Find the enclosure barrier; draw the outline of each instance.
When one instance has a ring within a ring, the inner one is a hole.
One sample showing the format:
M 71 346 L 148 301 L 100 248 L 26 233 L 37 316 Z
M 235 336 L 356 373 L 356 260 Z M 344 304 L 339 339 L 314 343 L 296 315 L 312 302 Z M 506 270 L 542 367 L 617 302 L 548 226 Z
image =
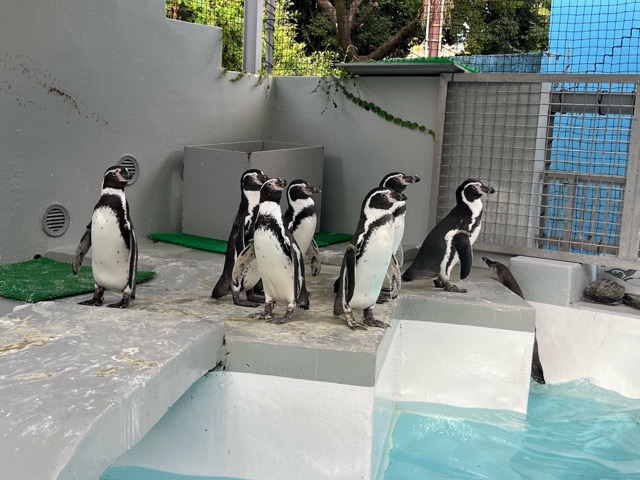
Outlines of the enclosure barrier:
M 640 124 L 637 111 L 639 75 L 533 74 L 447 74 L 442 77 L 440 115 L 434 178 L 437 202 L 432 202 L 431 222 L 442 219 L 454 205 L 456 188 L 464 178 L 478 178 L 498 191 L 486 199 L 482 230 L 475 247 L 487 251 L 621 267 L 637 267 L 640 236 L 640 197 L 638 180 L 640 143 Z

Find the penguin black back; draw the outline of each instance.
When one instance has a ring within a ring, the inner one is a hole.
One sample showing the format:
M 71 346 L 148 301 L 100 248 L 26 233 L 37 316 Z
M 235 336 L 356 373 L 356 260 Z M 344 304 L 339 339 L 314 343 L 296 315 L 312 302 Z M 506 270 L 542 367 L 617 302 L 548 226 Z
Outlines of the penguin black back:
M 243 173 L 240 179 L 240 204 L 232 225 L 226 248 L 223 270 L 210 296 L 217 299 L 231 292 L 233 267 L 239 255 L 252 239 L 255 220 L 258 210 L 260 190 L 261 186 L 268 178 L 260 169 L 249 169 Z M 254 301 L 252 291 L 247 291 L 247 295 L 252 298 L 247 302 L 241 301 L 234 296 L 234 303 L 245 306 L 255 307 L 257 302 Z

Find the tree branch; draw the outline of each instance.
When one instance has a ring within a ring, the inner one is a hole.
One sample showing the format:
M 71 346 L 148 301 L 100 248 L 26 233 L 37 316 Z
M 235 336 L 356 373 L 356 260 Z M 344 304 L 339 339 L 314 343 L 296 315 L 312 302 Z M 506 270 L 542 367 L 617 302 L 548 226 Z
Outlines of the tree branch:
M 361 61 L 376 60 L 381 59 L 400 45 L 405 37 L 412 33 L 412 32 L 419 24 L 419 19 L 414 19 L 403 27 L 385 42 L 368 55 L 357 57 Z
M 361 17 L 356 20 L 353 24 L 353 28 L 356 28 L 362 25 L 373 12 L 379 5 L 377 2 L 373 2 L 375 3 L 371 4 Z
M 317 2 L 320 7 L 329 18 L 333 24 L 337 24 L 336 10 L 333 4 L 328 0 L 317 0 Z
M 362 2 L 362 0 L 353 0 L 350 6 L 347 18 L 347 20 L 350 30 L 353 28 L 355 18 Z

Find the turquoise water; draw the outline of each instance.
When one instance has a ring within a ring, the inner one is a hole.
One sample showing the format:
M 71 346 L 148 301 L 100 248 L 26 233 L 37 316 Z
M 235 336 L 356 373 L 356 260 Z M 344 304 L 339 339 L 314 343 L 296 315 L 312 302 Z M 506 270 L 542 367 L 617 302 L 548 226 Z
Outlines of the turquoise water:
M 383 480 L 478 479 L 503 480 L 527 479 L 534 480 L 592 479 L 627 480 L 640 479 L 640 400 L 631 400 L 583 381 L 557 385 L 539 385 L 532 382 L 527 416 L 506 411 L 458 408 L 441 405 L 417 404 L 400 405 L 394 429 L 391 436 L 392 446 L 388 453 L 388 466 Z M 111 467 L 102 475 L 101 480 L 222 480 L 222 477 L 202 477 L 181 475 L 135 467 Z
M 399 413 L 392 435 L 392 447 L 389 453 L 389 461 L 384 480 L 464 479 L 520 479 L 543 480 L 581 479 L 640 479 L 640 400 L 631 400 L 583 381 L 552 386 L 532 384 L 527 416 L 519 415 L 512 412 L 458 408 L 442 406 L 405 406 L 421 410 L 420 414 L 403 411 Z

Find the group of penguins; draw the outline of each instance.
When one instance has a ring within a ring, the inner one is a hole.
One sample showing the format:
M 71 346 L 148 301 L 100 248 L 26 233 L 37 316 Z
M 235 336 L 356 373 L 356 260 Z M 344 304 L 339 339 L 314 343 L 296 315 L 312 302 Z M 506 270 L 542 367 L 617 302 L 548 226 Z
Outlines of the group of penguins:
M 344 315 L 347 324 L 352 330 L 374 327 L 387 328 L 389 324 L 374 317 L 373 310 L 375 305 L 398 296 L 401 283 L 423 278 L 433 279 L 436 287 L 452 292 L 467 292 L 449 282 L 452 269 L 460 261 L 460 279 L 469 276 L 472 264 L 472 246 L 481 231 L 482 197 L 496 190 L 475 179 L 467 179 L 456 189 L 456 206 L 428 234 L 411 265 L 402 273 L 402 241 L 407 198 L 404 192 L 408 185 L 421 181 L 418 176 L 393 171 L 364 196 L 356 230 L 345 251 L 339 275 L 334 284 L 335 299 L 333 307 L 334 316 Z M 240 181 L 241 201 L 228 239 L 223 270 L 212 292 L 212 297 L 217 299 L 231 293 L 235 305 L 257 307 L 264 302 L 264 311 L 250 316 L 278 324 L 289 322 L 296 308 L 309 309 L 309 301 L 305 273 L 305 258 L 314 277 L 320 273 L 321 264 L 317 245 L 313 238 L 317 223 L 315 204 L 311 197 L 321 191 L 300 178 L 289 183 L 280 178 L 270 178 L 259 169 L 249 169 L 242 174 Z M 106 289 L 122 292 L 122 300 L 107 307 L 127 308 L 131 299 L 135 298 L 138 246 L 124 189 L 133 175 L 124 165 L 108 168 L 103 177 L 100 199 L 94 208 L 91 221 L 77 246 L 72 265 L 73 272 L 77 273 L 89 248 L 93 247 L 92 268 L 95 285 L 93 297 L 80 305 L 101 306 Z M 522 297 L 522 292 L 506 266 L 482 257 L 502 283 Z M 545 383 L 535 341 L 531 377 L 540 383 Z M 288 206 L 284 216 L 279 205 L 286 187 Z M 287 309 L 281 317 L 275 314 L 276 301 L 285 304 Z M 362 310 L 362 322 L 353 317 L 353 309 Z M 386 278 L 389 286 L 382 288 Z M 240 298 L 243 291 L 247 300 Z

